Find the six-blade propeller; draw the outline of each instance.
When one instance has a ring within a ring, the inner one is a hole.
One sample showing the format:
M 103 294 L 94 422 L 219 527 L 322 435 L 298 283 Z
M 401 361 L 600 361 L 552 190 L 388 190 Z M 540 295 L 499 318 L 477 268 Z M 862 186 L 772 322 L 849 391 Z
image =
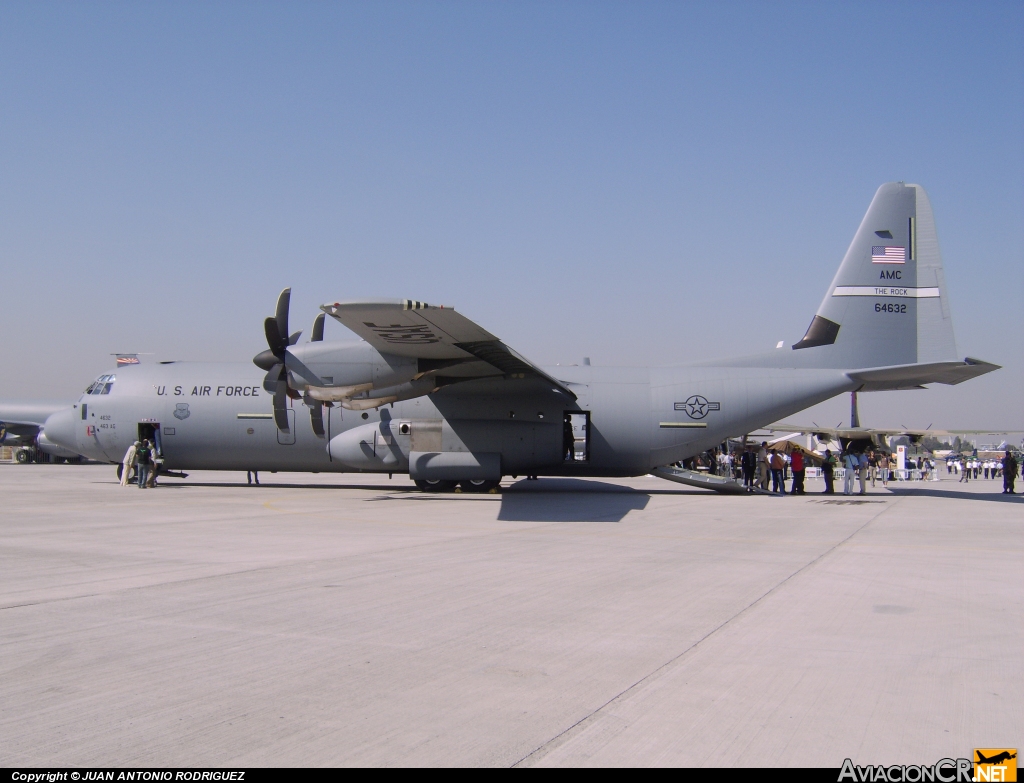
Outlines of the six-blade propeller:
M 264 330 L 269 348 L 252 359 L 255 365 L 267 371 L 263 384 L 264 389 L 273 395 L 274 420 L 278 429 L 288 433 L 291 429 L 288 417 L 288 398 L 298 399 L 302 396 L 288 385 L 289 347 L 296 344 L 301 335 L 301 331 L 288 335 L 288 322 L 291 288 L 285 288 L 279 296 L 275 316 L 266 318 L 264 322 Z M 322 405 L 318 403 L 311 407 L 312 429 L 320 437 L 324 436 Z M 322 340 L 324 320 L 321 313 L 314 322 L 313 340 Z

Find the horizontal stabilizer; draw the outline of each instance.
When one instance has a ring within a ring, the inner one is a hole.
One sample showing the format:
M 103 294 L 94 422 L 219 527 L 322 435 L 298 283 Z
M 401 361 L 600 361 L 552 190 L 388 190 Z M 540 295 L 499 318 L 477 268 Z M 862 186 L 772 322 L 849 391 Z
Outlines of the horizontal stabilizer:
M 948 385 L 955 385 L 1001 368 L 999 365 L 968 357 L 961 361 L 953 361 L 922 364 L 910 364 L 858 370 L 846 373 L 850 378 L 863 383 L 862 391 L 878 391 L 917 388 L 926 383 L 940 383 Z

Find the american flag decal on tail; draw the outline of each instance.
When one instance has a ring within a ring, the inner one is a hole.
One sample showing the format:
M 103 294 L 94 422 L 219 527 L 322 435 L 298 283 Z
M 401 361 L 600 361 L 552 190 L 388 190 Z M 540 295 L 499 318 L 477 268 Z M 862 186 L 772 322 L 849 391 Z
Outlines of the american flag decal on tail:
M 906 252 L 904 247 L 900 246 L 872 246 L 871 259 L 872 263 L 899 264 L 904 264 L 906 259 Z

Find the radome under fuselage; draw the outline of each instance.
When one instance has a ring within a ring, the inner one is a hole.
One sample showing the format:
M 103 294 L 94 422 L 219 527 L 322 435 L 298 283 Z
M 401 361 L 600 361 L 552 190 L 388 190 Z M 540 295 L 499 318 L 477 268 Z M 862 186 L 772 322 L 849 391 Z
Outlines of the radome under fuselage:
M 325 472 L 407 472 L 409 451 L 499 453 L 503 475 L 632 476 L 680 460 L 856 387 L 843 371 L 826 369 L 778 369 L 702 366 L 651 368 L 560 366 L 544 369 L 578 395 L 575 402 L 540 379 L 491 379 L 454 384 L 423 396 L 364 411 L 329 408 L 324 410 L 325 438 L 315 436 L 302 401 L 291 401 L 289 431 L 279 431 L 272 417 L 272 396 L 262 388 L 263 373 L 248 363 L 173 363 L 119 368 L 107 394 L 84 394 L 74 406 L 47 422 L 47 434 L 92 459 L 118 463 L 139 434 L 139 424 L 158 427 L 166 470 L 196 469 Z M 568 463 L 563 457 L 563 415 L 573 411 L 589 412 L 589 460 Z

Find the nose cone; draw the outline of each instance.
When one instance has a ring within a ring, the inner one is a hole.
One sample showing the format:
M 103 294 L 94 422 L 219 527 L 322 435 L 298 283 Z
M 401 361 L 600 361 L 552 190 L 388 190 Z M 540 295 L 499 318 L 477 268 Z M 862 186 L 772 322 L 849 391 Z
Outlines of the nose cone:
M 70 408 L 65 408 L 50 415 L 43 425 L 42 434 L 47 441 L 74 453 L 78 454 L 74 424 L 74 411 Z

